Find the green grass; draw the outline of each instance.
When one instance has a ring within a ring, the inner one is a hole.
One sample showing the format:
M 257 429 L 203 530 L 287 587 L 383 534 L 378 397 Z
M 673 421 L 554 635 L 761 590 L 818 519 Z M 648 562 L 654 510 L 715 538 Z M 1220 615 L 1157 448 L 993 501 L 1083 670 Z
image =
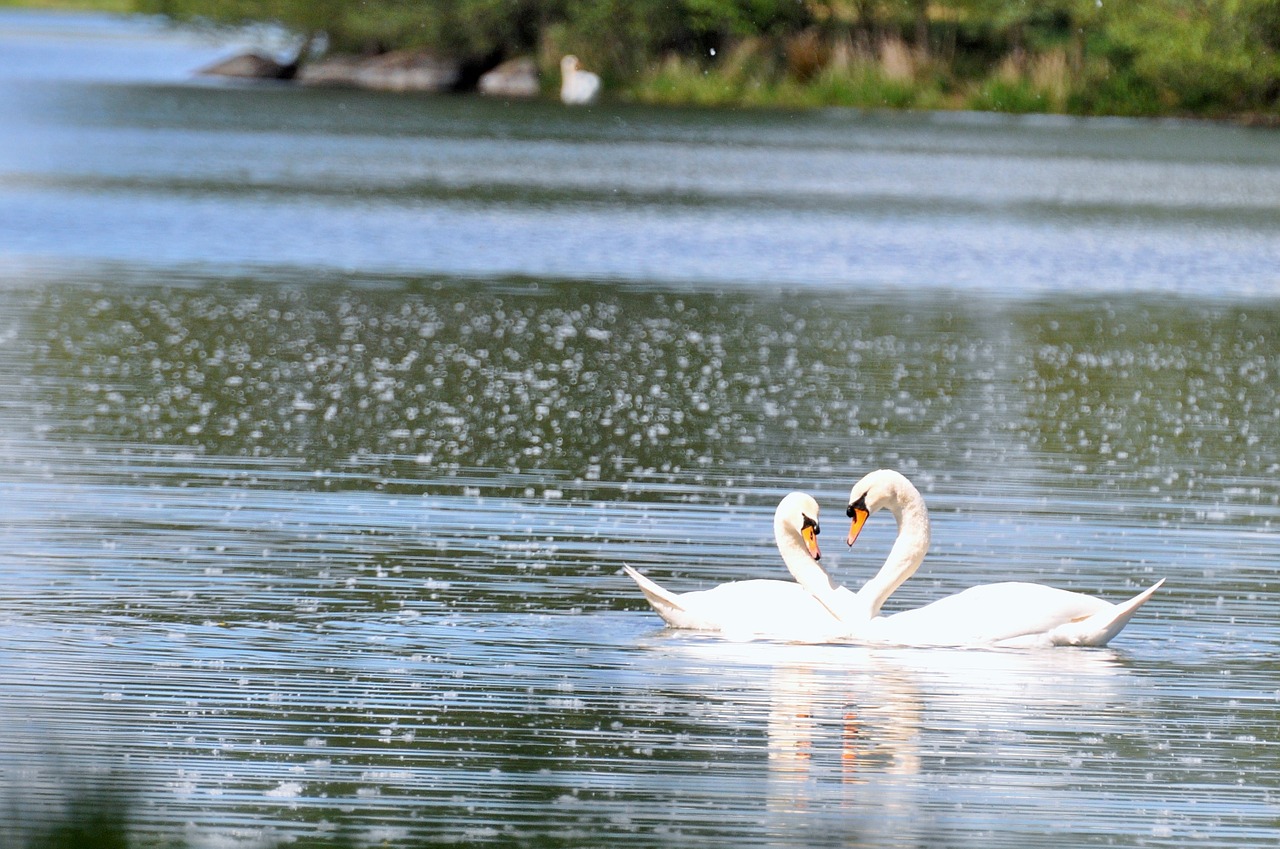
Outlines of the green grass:
M 1041 113 L 1055 111 L 1054 105 L 1046 94 L 1022 79 L 1012 80 L 992 79 L 977 87 L 966 101 L 967 107 L 972 110 L 1001 112 L 1017 114 Z
M 863 108 L 925 109 L 944 108 L 949 105 L 940 85 L 932 78 L 916 81 L 893 79 L 873 64 L 861 64 L 846 68 L 827 67 L 807 81 L 800 81 L 781 73 L 766 61 L 731 61 L 707 67 L 688 59 L 668 58 L 653 71 L 643 76 L 625 91 L 625 96 L 644 103 L 674 105 L 771 107 L 820 107 L 837 106 Z

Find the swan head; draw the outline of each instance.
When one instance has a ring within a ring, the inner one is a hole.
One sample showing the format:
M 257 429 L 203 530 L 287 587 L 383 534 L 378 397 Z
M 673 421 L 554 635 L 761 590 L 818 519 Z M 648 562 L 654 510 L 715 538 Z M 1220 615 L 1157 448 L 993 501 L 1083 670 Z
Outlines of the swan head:
M 888 506 L 897 517 L 905 504 L 921 501 L 918 491 L 905 476 L 895 470 L 883 469 L 868 473 L 852 487 L 846 513 L 852 522 L 846 542 L 850 547 L 854 544 L 869 516 Z
M 581 66 L 578 58 L 574 55 L 565 55 L 562 59 L 560 65 L 563 76 L 569 76 L 579 70 Z
M 783 499 L 775 512 L 775 528 L 790 535 L 797 535 L 802 539 L 809 556 L 815 561 L 820 560 L 821 555 L 817 540 L 820 529 L 818 521 L 819 507 L 815 499 L 805 493 L 793 492 Z

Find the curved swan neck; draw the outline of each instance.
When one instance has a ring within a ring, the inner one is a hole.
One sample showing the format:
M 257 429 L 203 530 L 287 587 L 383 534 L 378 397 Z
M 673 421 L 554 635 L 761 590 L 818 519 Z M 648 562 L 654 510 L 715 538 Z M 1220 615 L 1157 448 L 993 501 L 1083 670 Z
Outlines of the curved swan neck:
M 775 517 L 774 528 L 776 542 L 786 567 L 797 582 L 822 602 L 835 591 L 835 586 L 826 572 L 810 555 L 802 537 L 781 515 Z
M 927 552 L 930 542 L 930 526 L 927 509 L 920 493 L 906 478 L 895 474 L 872 511 L 887 507 L 895 517 L 898 527 L 897 538 L 884 564 L 875 577 L 858 592 L 858 599 L 866 604 L 868 618 L 873 618 L 878 615 L 883 604 L 897 588 L 917 571 Z

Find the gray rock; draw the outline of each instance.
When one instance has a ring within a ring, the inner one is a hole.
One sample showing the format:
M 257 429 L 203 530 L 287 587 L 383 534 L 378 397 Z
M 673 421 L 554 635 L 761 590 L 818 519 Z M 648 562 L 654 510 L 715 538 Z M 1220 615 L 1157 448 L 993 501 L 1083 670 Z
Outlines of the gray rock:
M 422 50 L 402 50 L 371 57 L 333 56 L 307 64 L 300 69 L 297 78 L 301 84 L 319 86 L 345 86 L 390 91 L 411 91 L 438 92 L 451 90 L 457 85 L 461 74 L 460 63 Z
M 214 63 L 198 71 L 200 75 L 260 79 L 288 79 L 293 77 L 297 69 L 297 62 L 285 64 L 257 53 L 244 53 Z
M 477 87 L 480 93 L 492 96 L 514 98 L 531 98 L 540 95 L 540 86 L 538 70 L 535 61 L 528 57 L 519 57 L 504 62 L 481 76 Z

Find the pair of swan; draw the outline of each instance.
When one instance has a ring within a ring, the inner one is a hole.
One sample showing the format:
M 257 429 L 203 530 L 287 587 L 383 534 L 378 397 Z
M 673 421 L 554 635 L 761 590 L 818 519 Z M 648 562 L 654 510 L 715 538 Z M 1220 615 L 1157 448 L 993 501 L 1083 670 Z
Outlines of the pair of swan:
M 790 493 L 778 506 L 774 520 L 775 539 L 787 567 L 796 581 L 756 580 L 726 583 L 709 590 L 678 594 L 667 590 L 628 566 L 623 567 L 662 618 L 673 627 L 722 632 L 740 638 L 755 636 L 804 641 L 843 639 L 891 645 L 1025 647 L 1106 645 L 1163 583 L 1163 579 L 1131 599 L 1115 604 L 1087 595 L 1031 583 L 1005 582 L 976 586 L 917 609 L 884 616 L 880 607 L 921 565 L 931 540 L 928 515 L 922 495 L 903 475 L 890 469 L 870 473 L 852 487 L 847 514 L 853 520 L 847 541 L 852 546 L 870 515 L 887 508 L 898 522 L 898 536 L 881 570 L 857 593 L 834 583 L 819 564 L 817 502 L 803 493 Z

